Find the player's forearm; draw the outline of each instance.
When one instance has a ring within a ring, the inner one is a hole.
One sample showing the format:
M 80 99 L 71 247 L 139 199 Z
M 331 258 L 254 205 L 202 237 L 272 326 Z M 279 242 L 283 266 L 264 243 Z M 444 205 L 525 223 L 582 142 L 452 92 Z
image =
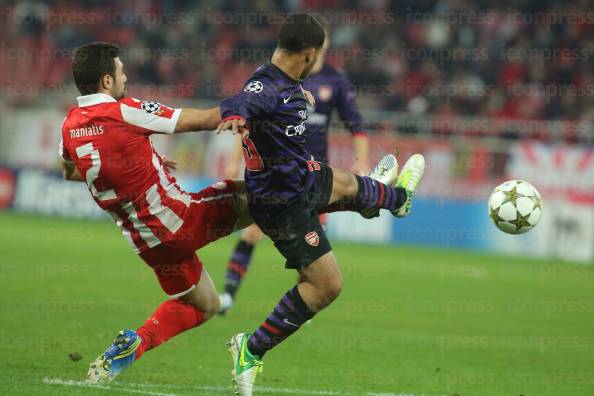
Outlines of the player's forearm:
M 220 111 L 219 107 L 208 109 L 201 109 L 183 108 L 180 115 L 175 128 L 175 133 L 195 131 L 208 131 L 216 129 L 221 121 Z
M 63 173 L 63 177 L 65 180 L 74 181 L 78 181 L 82 182 L 86 181 L 84 179 L 78 170 L 71 161 L 63 161 L 62 163 Z
M 368 163 L 369 149 L 369 140 L 366 134 L 362 133 L 353 135 L 353 140 L 355 156 L 355 161 L 366 164 Z

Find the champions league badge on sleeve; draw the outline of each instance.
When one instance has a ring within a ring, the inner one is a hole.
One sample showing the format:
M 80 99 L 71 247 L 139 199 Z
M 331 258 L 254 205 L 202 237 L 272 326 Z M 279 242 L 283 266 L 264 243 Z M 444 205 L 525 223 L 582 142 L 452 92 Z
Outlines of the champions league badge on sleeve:
M 143 101 L 141 104 L 141 108 L 150 114 L 154 114 L 158 112 L 161 108 L 161 104 L 159 102 L 153 101 Z
M 263 85 L 260 81 L 254 80 L 256 81 L 252 81 L 245 86 L 244 91 L 244 92 L 249 93 L 260 93 L 263 89 Z

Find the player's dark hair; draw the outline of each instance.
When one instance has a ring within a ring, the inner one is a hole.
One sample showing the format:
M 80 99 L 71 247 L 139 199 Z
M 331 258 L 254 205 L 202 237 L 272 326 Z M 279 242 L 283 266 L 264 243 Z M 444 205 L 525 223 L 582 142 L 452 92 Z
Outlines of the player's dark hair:
M 115 78 L 115 63 L 114 59 L 120 55 L 120 47 L 114 44 L 105 42 L 93 42 L 77 48 L 74 52 L 72 61 L 74 81 L 78 89 L 82 95 L 94 94 L 98 91 L 100 80 L 106 75 L 110 75 Z
M 296 53 L 311 47 L 318 49 L 322 47 L 325 39 L 325 31 L 322 25 L 313 17 L 307 14 L 293 14 L 288 16 L 283 25 L 279 34 L 278 41 L 278 47 L 286 50 L 291 53 Z

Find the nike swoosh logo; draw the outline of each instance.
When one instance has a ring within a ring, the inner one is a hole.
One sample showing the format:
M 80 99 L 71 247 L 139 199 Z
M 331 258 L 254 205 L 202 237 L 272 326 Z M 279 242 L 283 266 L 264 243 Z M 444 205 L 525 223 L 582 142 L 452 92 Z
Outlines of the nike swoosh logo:
M 291 322 L 287 319 L 285 317 L 284 322 L 286 323 L 297 328 L 299 327 L 299 326 Z
M 243 347 L 243 343 L 245 343 L 245 341 L 242 341 L 242 346 L 240 349 L 239 363 L 240 367 L 244 367 L 248 364 L 245 360 L 245 348 Z
M 287 98 L 283 98 L 283 102 L 286 103 L 284 104 L 289 103 L 287 102 L 291 99 L 292 95 L 288 96 Z

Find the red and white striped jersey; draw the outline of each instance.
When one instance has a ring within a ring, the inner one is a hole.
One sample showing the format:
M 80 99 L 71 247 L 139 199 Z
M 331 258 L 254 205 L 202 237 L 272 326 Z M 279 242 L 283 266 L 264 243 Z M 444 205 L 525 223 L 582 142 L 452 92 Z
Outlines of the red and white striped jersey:
M 71 108 L 62 124 L 62 139 L 59 152 L 63 160 L 72 162 L 86 181 L 93 198 L 99 206 L 110 214 L 137 252 L 141 252 L 172 239 L 174 234 L 183 226 L 185 213 L 191 203 L 191 196 L 180 188 L 164 167 L 160 156 L 153 148 L 149 136 L 154 132 L 173 134 L 182 109 L 173 109 L 156 102 L 127 98 L 117 101 L 108 95 L 99 93 L 78 97 L 78 107 Z

